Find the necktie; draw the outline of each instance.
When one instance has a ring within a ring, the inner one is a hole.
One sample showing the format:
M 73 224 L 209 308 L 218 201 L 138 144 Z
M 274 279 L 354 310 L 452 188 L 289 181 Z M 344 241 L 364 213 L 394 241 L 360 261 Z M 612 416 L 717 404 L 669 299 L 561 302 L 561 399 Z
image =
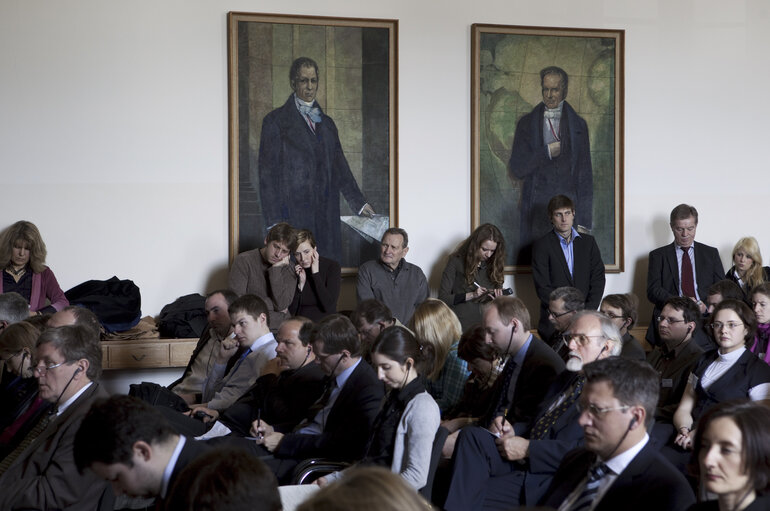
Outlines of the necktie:
M 234 365 L 231 371 L 231 374 L 235 374 L 241 364 L 245 359 L 252 351 L 250 348 L 243 352 L 243 353 Z
M 29 433 L 24 437 L 19 445 L 0 462 L 0 475 L 4 474 L 5 472 L 20 455 L 35 441 L 46 428 L 55 416 L 54 413 L 43 413 L 37 423 Z
M 689 255 L 689 251 L 690 247 L 680 247 L 683 253 L 681 268 L 681 286 L 683 295 L 691 298 L 695 298 L 695 294 L 692 264 Z
M 510 403 L 507 397 L 510 395 L 509 388 L 510 387 L 512 378 L 516 365 L 512 357 L 511 357 L 505 366 L 501 383 L 500 391 L 495 408 L 492 410 L 495 414 L 501 410 L 505 409 Z
M 600 463 L 589 470 L 589 474 L 583 490 L 573 504 L 569 507 L 569 511 L 584 511 L 590 509 L 593 503 L 603 478 L 612 472 L 605 463 Z
M 543 415 L 536 423 L 530 436 L 533 439 L 540 440 L 544 439 L 550 428 L 559 418 L 577 399 L 580 395 L 585 381 L 585 376 L 580 374 L 571 388 L 567 391 L 568 393 L 561 403 Z
M 330 378 L 325 386 L 325 390 L 321 397 L 312 405 L 310 407 L 306 416 L 306 419 L 296 426 L 294 430 L 295 432 L 307 426 L 308 424 L 313 422 L 317 414 L 321 412 L 327 405 L 334 389 L 336 388 L 337 384 L 336 378 L 330 376 Z M 322 422 L 318 423 L 322 425 Z

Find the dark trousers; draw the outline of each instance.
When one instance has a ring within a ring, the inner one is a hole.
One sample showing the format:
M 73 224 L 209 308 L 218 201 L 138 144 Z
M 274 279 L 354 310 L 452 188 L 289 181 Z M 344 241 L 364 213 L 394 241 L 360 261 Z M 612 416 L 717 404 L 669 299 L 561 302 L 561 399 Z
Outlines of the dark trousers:
M 494 436 L 485 429 L 478 427 L 467 427 L 462 429 L 458 437 L 453 457 L 453 469 L 449 489 L 444 507 L 448 511 L 487 510 L 509 510 L 520 506 L 525 475 L 525 465 L 503 459 L 497 449 Z

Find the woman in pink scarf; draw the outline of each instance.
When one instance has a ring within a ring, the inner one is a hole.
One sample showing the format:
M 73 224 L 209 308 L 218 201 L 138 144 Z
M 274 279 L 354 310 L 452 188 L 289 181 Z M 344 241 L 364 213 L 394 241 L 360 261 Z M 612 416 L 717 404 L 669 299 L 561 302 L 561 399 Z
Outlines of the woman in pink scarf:
M 770 364 L 770 349 L 768 349 L 768 341 L 770 338 L 770 283 L 766 283 L 756 286 L 751 293 L 751 299 L 754 311 L 758 322 L 755 340 L 750 350 L 766 362 Z

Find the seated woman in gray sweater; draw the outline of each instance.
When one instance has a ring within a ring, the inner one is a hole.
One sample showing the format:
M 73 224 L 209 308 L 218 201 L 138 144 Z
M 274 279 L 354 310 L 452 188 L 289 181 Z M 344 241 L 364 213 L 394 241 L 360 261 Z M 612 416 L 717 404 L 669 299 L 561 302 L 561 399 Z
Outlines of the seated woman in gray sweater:
M 434 359 L 431 345 L 420 345 L 415 338 L 405 327 L 393 326 L 384 330 L 376 340 L 372 350 L 372 364 L 377 371 L 379 379 L 384 382 L 388 393 L 375 420 L 368 443 L 365 458 L 358 464 L 386 466 L 399 475 L 412 487 L 419 491 L 427 482 L 433 441 L 440 422 L 439 407 L 425 389 L 420 374 L 429 371 Z M 320 486 L 344 476 L 344 471 L 328 475 L 316 481 Z

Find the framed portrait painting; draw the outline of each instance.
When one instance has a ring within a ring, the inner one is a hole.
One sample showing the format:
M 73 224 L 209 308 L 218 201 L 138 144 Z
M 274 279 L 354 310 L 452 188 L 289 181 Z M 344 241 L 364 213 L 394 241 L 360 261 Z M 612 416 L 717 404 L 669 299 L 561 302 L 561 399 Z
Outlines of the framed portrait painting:
M 320 255 L 339 261 L 345 274 L 354 274 L 361 262 L 378 257 L 380 237 L 386 228 L 397 223 L 397 20 L 338 18 L 230 12 L 228 16 L 229 93 L 230 260 L 241 252 L 261 246 L 270 227 L 282 221 L 312 232 Z
M 506 270 L 513 273 L 530 271 L 532 242 L 553 229 L 548 209 L 550 199 L 558 195 L 568 196 L 575 208 L 573 228 L 595 236 L 607 272 L 621 272 L 623 267 L 623 151 L 624 31 L 491 25 L 475 24 L 472 28 L 472 141 L 472 212 L 472 227 L 491 222 L 502 230 L 509 248 Z

